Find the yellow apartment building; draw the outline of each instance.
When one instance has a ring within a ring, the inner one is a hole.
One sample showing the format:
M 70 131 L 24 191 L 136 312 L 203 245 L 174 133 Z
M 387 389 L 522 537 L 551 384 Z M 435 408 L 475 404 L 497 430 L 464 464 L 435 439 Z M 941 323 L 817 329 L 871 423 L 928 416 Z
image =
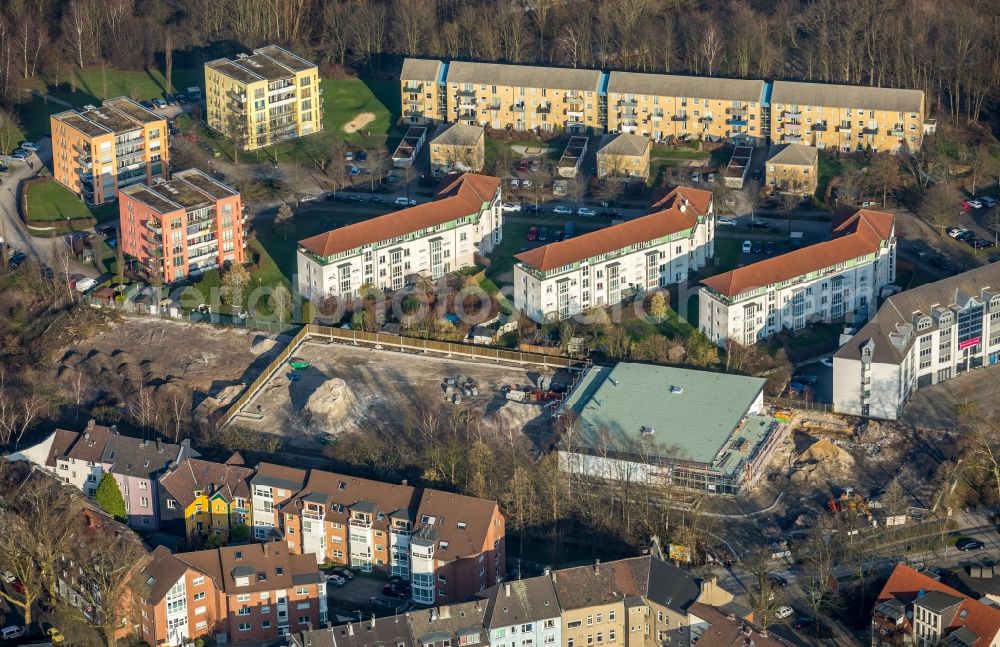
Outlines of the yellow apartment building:
M 774 81 L 771 97 L 771 139 L 773 143 L 797 143 L 844 152 L 867 150 L 896 152 L 919 149 L 926 128 L 932 132 L 932 123 L 925 124 L 924 93 L 918 90 L 882 88 L 783 81 Z
M 322 128 L 322 93 L 317 65 L 277 46 L 271 45 L 256 50 L 250 55 L 240 55 L 235 59 L 216 59 L 205 64 L 206 116 L 209 127 L 225 136 L 243 149 L 250 150 L 262 148 L 279 142 L 319 132 Z
M 413 125 L 423 125 L 436 124 L 448 121 L 445 111 L 447 103 L 445 91 L 446 87 L 443 75 L 448 68 L 442 61 L 438 60 L 406 58 L 401 71 L 401 92 L 402 122 Z
M 811 195 L 816 192 L 818 184 L 818 148 L 799 144 L 773 144 L 769 150 L 765 168 L 765 183 L 772 190 L 795 195 Z
M 650 155 L 652 143 L 649 137 L 626 133 L 609 133 L 602 138 L 596 154 L 597 177 L 620 176 L 635 178 L 647 179 L 649 174 Z
M 485 162 L 485 131 L 481 126 L 462 123 L 442 124 L 430 143 L 430 166 L 432 174 L 437 177 L 453 172 L 478 172 L 482 170 Z
M 657 141 L 698 140 L 717 141 L 728 140 L 756 143 L 768 134 L 762 125 L 761 105 L 765 98 L 765 82 L 761 80 L 747 80 L 623 72 L 609 73 L 607 131 L 641 134 Z
M 169 156 L 167 124 L 165 119 L 128 98 L 121 97 L 105 100 L 100 107 L 86 106 L 81 111 L 71 110 L 55 114 L 49 118 L 52 137 L 53 171 L 56 179 L 87 202 L 96 205 L 115 200 L 119 188 L 142 182 L 148 184 L 159 178 L 165 178 L 168 172 Z

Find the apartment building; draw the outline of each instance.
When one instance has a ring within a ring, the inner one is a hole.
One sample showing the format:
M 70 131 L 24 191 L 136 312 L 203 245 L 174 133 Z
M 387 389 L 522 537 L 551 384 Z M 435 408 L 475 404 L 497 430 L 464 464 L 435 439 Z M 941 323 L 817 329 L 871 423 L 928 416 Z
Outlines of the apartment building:
M 311 556 L 291 554 L 287 546 L 280 542 L 265 543 L 175 554 L 161 546 L 136 567 L 132 582 L 134 602 L 133 617 L 135 634 L 150 645 L 184 645 L 200 638 L 209 638 L 221 643 L 264 643 L 292 633 L 321 627 L 327 623 L 327 603 L 325 579 Z
M 994 647 L 1000 644 L 1000 609 L 969 597 L 955 589 L 904 564 L 898 564 L 876 599 L 871 621 L 872 647 L 895 647 L 899 645 L 915 645 L 921 647 L 943 644 L 970 647 Z
M 477 257 L 487 257 L 501 241 L 503 219 L 499 178 L 466 173 L 444 178 L 436 191 L 435 200 L 337 229 L 300 241 L 297 256 L 298 290 L 307 298 L 320 299 L 330 296 L 352 299 L 365 285 L 384 290 L 398 290 L 422 276 L 436 280 L 451 272 L 475 265 Z
M 649 175 L 651 144 L 651 140 L 647 137 L 626 133 L 609 133 L 601 139 L 596 154 L 597 177 L 602 179 L 610 176 L 614 176 L 647 180 Z
M 150 186 L 137 185 L 121 190 L 119 210 L 122 252 L 140 262 L 148 276 L 160 276 L 164 283 L 172 283 L 223 265 L 228 262 L 240 264 L 246 260 L 242 201 L 240 193 L 196 169 L 189 169 L 175 174 L 171 180 L 153 182 Z
M 186 440 L 179 445 L 119 435 L 117 428 L 98 425 L 91 419 L 83 432 L 56 430 L 40 443 L 10 456 L 8 460 L 26 460 L 53 474 L 61 480 L 77 488 L 89 497 L 93 497 L 104 474 L 109 473 L 114 477 L 124 500 L 130 526 L 143 530 L 157 530 L 159 526 L 159 476 L 172 464 L 198 455 Z
M 485 162 L 485 130 L 480 126 L 475 126 L 462 123 L 441 124 L 430 143 L 430 172 L 437 178 L 453 172 L 481 172 Z
M 448 65 L 438 60 L 406 58 L 401 71 L 401 101 L 403 122 L 413 125 L 431 125 L 449 121 L 447 110 L 447 89 L 445 77 Z
M 771 93 L 771 127 L 770 136 L 773 143 L 797 143 L 844 152 L 871 150 L 876 152 L 887 151 L 895 153 L 916 150 L 921 145 L 925 127 L 924 92 L 917 90 L 883 88 L 785 81 L 774 81 Z
M 739 645 L 758 647 L 787 647 L 792 644 L 769 632 L 768 628 L 759 626 L 725 609 L 697 602 L 689 607 L 690 624 L 684 644 L 702 647 L 733 647 Z
M 200 459 L 190 458 L 169 466 L 159 479 L 160 530 L 192 539 L 214 534 L 228 540 L 233 529 L 239 526 L 244 528 L 236 533 L 249 535 L 248 529 L 251 524 L 250 511 L 250 491 L 249 482 L 255 470 L 244 465 L 242 458 L 237 452 L 224 463 L 217 463 Z
M 888 297 L 870 322 L 863 326 L 834 356 L 833 379 L 833 403 L 836 411 L 846 414 L 895 420 L 914 391 L 952 378 L 974 369 L 1000 362 L 1000 263 L 993 263 L 936 282 L 923 285 Z
M 316 470 L 306 471 L 261 463 L 251 481 L 254 537 L 258 541 L 281 540 L 295 553 L 309 554 L 318 563 L 330 562 L 348 565 L 363 572 L 380 572 L 410 581 L 413 601 L 420 604 L 437 604 L 461 600 L 501 581 L 505 573 L 505 521 L 495 502 L 409 486 L 377 482 Z
M 815 244 L 704 279 L 699 290 L 699 328 L 720 346 L 730 339 L 745 345 L 753 344 L 785 329 L 796 331 L 811 323 L 830 322 L 843 319 L 849 322 L 866 322 L 872 314 L 882 289 L 894 282 L 896 242 L 893 215 L 886 213 L 860 209 L 848 215 L 834 215 L 831 240 Z
M 255 49 L 251 55 L 241 54 L 235 59 L 216 59 L 205 64 L 205 98 L 207 124 L 214 130 L 221 133 L 242 149 L 254 150 L 286 140 L 313 134 L 322 130 L 322 93 L 317 65 L 275 45 Z
M 640 134 L 657 141 L 678 141 L 688 139 L 711 141 L 731 140 L 740 143 L 757 143 L 767 136 L 763 124 L 762 105 L 766 102 L 765 82 L 761 80 L 744 80 L 614 71 L 608 75 L 608 131 Z
M 89 204 L 97 205 L 115 200 L 119 189 L 138 183 L 150 183 L 159 178 L 166 178 L 169 168 L 169 145 L 166 119 L 145 108 L 125 96 L 103 101 L 100 107 L 89 105 L 80 110 L 68 110 L 50 116 L 50 130 L 52 137 L 53 174 L 56 180 L 78 195 Z
M 631 297 L 687 280 L 690 273 L 706 265 L 714 254 L 714 206 L 711 192 L 679 186 L 651 203 L 648 215 L 613 226 L 517 254 L 514 270 L 514 300 L 516 308 L 538 322 L 566 319 L 591 307 L 611 306 Z
M 818 184 L 818 148 L 797 144 L 775 144 L 770 147 L 765 164 L 765 184 L 771 191 L 794 195 L 806 196 L 815 194 Z
M 491 647 L 561 647 L 561 612 L 552 579 L 547 575 L 498 584 L 479 594 L 486 602 L 482 626 L 489 631 L 488 640 Z

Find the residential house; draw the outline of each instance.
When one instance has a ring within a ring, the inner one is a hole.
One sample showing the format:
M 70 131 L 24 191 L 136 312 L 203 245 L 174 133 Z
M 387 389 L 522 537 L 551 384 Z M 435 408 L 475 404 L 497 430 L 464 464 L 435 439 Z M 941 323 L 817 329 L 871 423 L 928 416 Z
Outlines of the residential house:
M 299 242 L 297 260 L 299 293 L 311 299 L 321 299 L 331 296 L 349 299 L 359 294 L 364 285 L 381 290 L 398 290 L 422 276 L 436 280 L 451 272 L 475 265 L 478 258 L 488 256 L 502 240 L 503 219 L 499 178 L 466 173 L 445 177 L 437 189 L 435 200 L 320 234 Z
M 515 255 L 514 278 L 514 302 L 517 309 L 538 322 L 567 319 L 591 307 L 612 306 L 633 296 L 686 281 L 690 273 L 705 266 L 714 254 L 714 206 L 711 192 L 679 186 L 651 203 L 648 215 L 562 241 L 535 248 Z
M 1000 263 L 993 263 L 969 271 L 890 296 L 884 302 L 875 316 L 835 353 L 833 371 L 833 402 L 838 413 L 895 420 L 914 391 L 951 379 L 968 371 L 1000 361 Z
M 497 584 L 479 595 L 486 600 L 483 624 L 488 631 L 488 640 L 491 647 L 561 647 L 561 611 L 551 577 L 547 572 L 545 575 Z
M 249 482 L 254 473 L 252 468 L 244 466 L 242 458 L 237 452 L 223 464 L 193 458 L 189 458 L 169 467 L 159 480 L 159 505 L 161 530 L 189 538 L 204 537 L 209 534 L 216 534 L 227 540 L 234 527 L 239 526 L 247 528 L 251 525 L 250 506 L 251 499 Z
M 872 614 L 871 629 L 873 647 L 912 645 L 923 647 L 942 644 L 969 647 L 994 647 L 1000 644 L 1000 609 L 968 597 L 956 590 L 903 564 L 898 564 L 877 597 Z
M 647 180 L 649 175 L 650 161 L 651 141 L 648 137 L 627 133 L 611 133 L 606 135 L 601 140 L 596 155 L 597 177 L 602 179 L 610 176 L 632 178 Z
M 738 645 L 753 645 L 753 647 L 785 647 L 791 644 L 763 628 L 759 627 L 748 620 L 727 612 L 716 606 L 695 602 L 689 608 L 690 623 L 688 635 L 681 640 L 680 644 L 697 645 L 701 647 L 732 647 Z
M 207 126 L 227 137 L 238 147 L 248 150 L 263 148 L 283 141 L 322 131 L 323 99 L 317 65 L 275 44 L 255 49 L 251 55 L 242 54 L 233 59 L 216 59 L 205 64 L 205 96 Z
M 804 329 L 809 323 L 828 323 L 841 320 L 863 324 L 868 320 L 883 289 L 895 280 L 896 237 L 893 214 L 860 209 L 850 214 L 834 216 L 830 240 L 762 260 L 702 280 L 699 292 L 699 328 L 711 339 L 722 346 L 730 339 L 749 346 L 784 329 L 796 331 Z
M 771 146 L 765 165 L 765 183 L 772 191 L 787 194 L 806 196 L 816 194 L 819 172 L 818 165 L 818 148 L 799 144 L 776 144 Z
M 199 638 L 210 638 L 220 643 L 258 643 L 276 640 L 281 636 L 323 626 L 327 621 L 326 581 L 311 556 L 291 554 L 286 545 L 280 542 L 267 543 L 174 554 L 160 546 L 134 570 L 133 585 L 135 634 L 151 645 L 183 645 Z
M 246 259 L 242 200 L 239 192 L 217 181 L 197 169 L 188 169 L 175 174 L 171 180 L 154 182 L 151 186 L 135 185 L 120 191 L 119 217 L 122 251 L 141 265 L 148 276 L 160 277 L 165 283 L 172 283 L 230 263 L 241 264 Z
M 446 85 L 444 75 L 448 66 L 440 60 L 406 58 L 400 72 L 401 90 L 402 122 L 413 125 L 428 125 L 452 121 L 448 118 L 447 109 Z
M 51 115 L 50 120 L 52 143 L 53 173 L 55 179 L 90 204 L 97 205 L 115 200 L 119 189 L 138 183 L 151 184 L 154 180 L 167 178 L 169 166 L 168 132 L 166 119 L 125 96 L 103 101 L 100 108 L 88 104 L 81 111 L 70 110 Z
M 496 502 L 404 485 L 384 483 L 317 470 L 304 471 L 261 463 L 251 480 L 254 535 L 255 540 L 281 539 L 295 553 L 310 554 L 317 563 L 331 562 L 348 565 L 363 572 L 380 572 L 410 581 L 413 601 L 424 605 L 461 600 L 501 581 L 504 575 L 505 524 Z
M 485 160 L 485 131 L 481 126 L 462 123 L 442 124 L 430 143 L 430 167 L 432 175 L 439 177 L 454 172 L 480 172 L 483 168 Z

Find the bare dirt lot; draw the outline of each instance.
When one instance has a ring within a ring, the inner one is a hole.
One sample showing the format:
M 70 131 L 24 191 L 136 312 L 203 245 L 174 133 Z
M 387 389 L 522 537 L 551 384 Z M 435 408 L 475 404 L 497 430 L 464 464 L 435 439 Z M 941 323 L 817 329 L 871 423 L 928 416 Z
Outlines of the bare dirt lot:
M 505 427 L 531 435 L 547 428 L 548 413 L 541 405 L 507 401 L 501 391 L 503 385 L 534 385 L 543 372 L 539 367 L 524 368 L 319 342 L 306 342 L 295 352 L 295 359 L 307 361 L 311 367 L 295 372 L 287 364 L 246 404 L 234 423 L 244 427 L 283 435 L 285 444 L 314 448 L 325 435 L 359 430 L 389 434 L 396 433 L 425 412 L 456 406 L 480 410 L 485 418 Z M 444 380 L 453 378 L 459 386 L 475 381 L 478 394 L 463 398 L 460 405 L 454 405 L 445 390 Z

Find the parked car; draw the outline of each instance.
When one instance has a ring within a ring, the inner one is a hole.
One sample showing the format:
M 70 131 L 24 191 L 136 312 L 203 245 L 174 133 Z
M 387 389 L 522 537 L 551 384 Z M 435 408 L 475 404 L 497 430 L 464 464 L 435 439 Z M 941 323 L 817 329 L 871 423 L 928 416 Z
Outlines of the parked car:
M 814 374 L 810 373 L 802 373 L 793 375 L 793 380 L 812 386 L 818 382 L 818 376 Z
M 715 173 L 709 173 L 706 178 L 706 181 L 710 183 L 715 181 Z
M 554 214 L 561 215 L 573 215 L 573 209 L 567 206 L 563 205 L 558 205 L 552 209 Z
M 563 230 L 555 230 L 553 234 L 553 241 L 556 242 L 560 242 L 565 239 L 564 238 L 564 234 Z
M 534 226 L 529 229 L 529 230 L 526 236 L 526 240 L 533 241 L 537 240 L 538 236 L 538 227 Z
M 39 151 L 37 145 L 33 142 L 25 141 L 20 144 L 20 148 L 28 151 L 35 152 Z
M 983 196 L 979 198 L 984 208 L 992 208 L 998 204 L 998 200 L 991 196 Z
M 765 245 L 764 251 L 766 255 L 773 255 L 775 252 L 775 245 L 773 241 L 767 241 Z
M 522 172 L 527 172 L 530 167 L 529 163 L 526 159 L 516 164 L 516 170 Z
M 519 203 L 509 202 L 503 202 L 501 205 L 502 210 L 505 212 L 517 212 L 521 211 L 521 206 Z
M 526 213 L 533 213 L 537 214 L 546 212 L 545 208 L 539 205 L 535 204 L 527 204 L 522 207 L 522 210 Z
M 961 551 L 965 552 L 966 551 L 982 550 L 985 546 L 983 542 L 972 538 L 964 538 L 956 542 L 956 548 Z
M 19 160 L 23 161 L 28 159 L 31 154 L 30 152 L 22 149 L 16 149 L 11 155 L 11 159 L 15 160 Z
M 617 210 L 613 209 L 606 209 L 600 212 L 600 214 L 603 217 L 611 219 L 618 219 L 622 217 L 622 213 Z
M 354 156 L 355 160 L 359 162 L 363 162 L 367 160 L 367 152 L 362 150 L 363 151 L 357 151 Z
M 25 628 L 21 626 L 12 625 L 3 628 L 0 632 L 0 639 L 5 640 L 11 640 L 19 638 L 25 635 Z
M 538 236 L 538 240 L 543 242 L 547 240 L 548 236 L 548 232 L 547 228 L 544 227 L 539 230 Z
M 780 606 L 777 610 L 775 615 L 779 619 L 784 619 L 790 617 L 793 613 L 793 609 L 788 606 Z
M 65 643 L 66 640 L 65 637 L 60 630 L 54 627 L 50 627 L 46 632 L 50 642 L 53 644 L 60 644 Z
M 985 239 L 973 237 L 963 241 L 964 242 L 975 249 L 983 249 L 990 248 L 995 246 L 993 242 Z
M 718 225 L 723 226 L 737 226 L 737 222 L 736 219 L 727 217 L 719 217 L 716 221 Z
M 16 579 L 15 575 L 9 571 L 5 570 L 0 572 L 0 579 L 5 583 L 9 584 L 13 583 Z
M 178 103 L 182 105 L 186 105 L 189 101 L 186 95 L 182 93 L 178 93 L 180 94 L 175 95 Z
M 156 109 L 162 109 L 167 107 L 166 101 L 158 97 L 151 100 Z
M 171 106 L 176 105 L 176 100 L 173 94 L 167 93 L 163 95 L 167 106 Z
M 751 253 L 752 249 L 752 242 L 748 240 L 747 240 L 743 242 L 742 247 L 742 253 Z
M 793 623 L 793 627 L 798 630 L 803 631 L 811 628 L 814 624 L 814 620 L 810 618 L 797 618 Z
M 17 267 L 24 262 L 27 258 L 27 254 L 23 252 L 19 251 L 11 256 L 8 262 L 10 268 L 12 269 Z
M 384 596 L 402 599 L 408 598 L 408 594 L 404 592 L 401 588 L 398 588 L 391 583 L 387 583 L 389 584 L 384 585 L 382 592 Z
M 346 151 L 345 154 L 345 160 L 350 161 L 354 161 L 355 157 L 353 151 Z
M 697 183 L 701 181 L 701 173 L 699 172 L 692 172 L 690 178 L 692 182 Z
M 766 222 L 761 220 L 751 219 L 748 223 L 748 227 L 752 229 L 768 229 L 770 225 Z
M 92 289 L 97 285 L 97 281 L 92 278 L 83 278 L 76 282 L 75 287 L 76 291 L 80 293 L 84 293 Z
M 946 229 L 947 236 L 957 239 L 960 235 L 969 231 L 968 229 L 962 228 L 950 227 Z
M 352 581 L 354 578 L 354 574 L 350 569 L 346 568 L 334 568 L 331 572 L 335 574 L 339 575 L 348 581 Z
M 155 109 L 155 105 L 150 101 L 146 100 L 140 100 L 139 103 L 141 106 L 149 110 L 153 110 Z
M 378 195 L 374 195 L 370 197 L 367 202 L 377 204 L 382 204 L 386 203 L 386 199 L 383 197 Z
M 408 207 L 415 206 L 417 203 L 415 199 L 409 199 L 403 196 L 399 196 L 394 202 L 395 206 Z
M 521 187 L 524 188 L 530 188 L 532 185 L 532 180 L 530 179 L 525 179 L 521 181 Z
M 513 188 L 518 188 L 520 185 L 520 180 L 517 178 L 512 178 L 510 182 L 510 187 Z
M 829 368 L 833 368 L 834 362 L 832 357 L 825 357 L 820 360 L 820 363 L 824 366 Z
M 341 576 L 337 574 L 328 574 L 326 577 L 326 581 L 333 584 L 335 586 L 342 586 L 346 584 L 347 580 Z
M 762 245 L 761 241 L 753 241 L 752 253 L 756 254 L 761 253 L 762 249 Z
M 780 587 L 784 587 L 788 584 L 787 580 L 783 577 L 779 575 L 775 574 L 770 574 L 768 578 L 772 585 Z
M 590 217 L 597 216 L 596 211 L 590 208 L 586 207 L 579 207 L 576 211 L 576 215 L 581 216 Z
M 15 579 L 15 581 L 11 584 L 11 588 L 16 592 L 20 594 L 24 594 L 26 590 L 24 584 L 19 579 Z
M 968 199 L 962 202 L 962 209 L 965 211 L 969 211 L 982 208 L 983 204 L 977 199 Z
M 789 393 L 796 395 L 805 395 L 810 389 L 809 385 L 797 381 L 793 381 L 788 384 L 788 389 Z

